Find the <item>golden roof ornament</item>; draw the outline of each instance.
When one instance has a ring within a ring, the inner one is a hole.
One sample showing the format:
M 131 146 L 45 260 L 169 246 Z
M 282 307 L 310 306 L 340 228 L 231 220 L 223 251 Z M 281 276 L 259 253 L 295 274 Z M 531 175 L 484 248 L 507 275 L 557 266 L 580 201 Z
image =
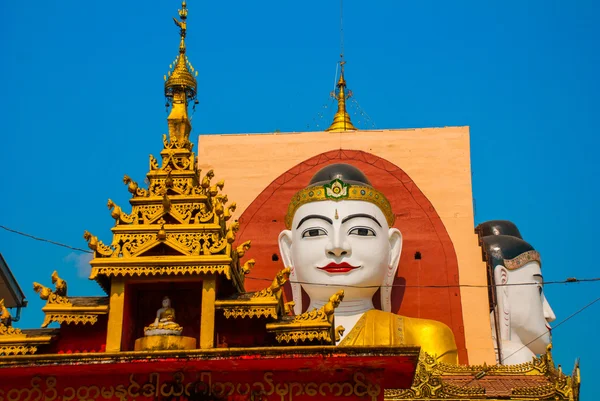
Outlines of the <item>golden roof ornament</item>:
M 197 83 L 195 77 L 191 74 L 195 71 L 193 67 L 186 57 L 186 49 L 185 40 L 187 28 L 186 20 L 188 12 L 185 1 L 182 1 L 182 7 L 179 11 L 180 20 L 173 18 L 174 22 L 180 29 L 180 41 L 179 52 L 171 69 L 168 74 L 168 79 L 165 75 L 165 96 L 167 99 L 167 106 L 172 105 L 171 111 L 168 117 L 169 131 L 169 143 L 179 148 L 191 146 L 189 142 L 189 136 L 191 129 L 191 123 L 188 117 L 188 113 L 187 106 L 189 101 L 196 101 L 197 87 Z
M 346 82 L 344 76 L 344 68 L 345 62 L 343 58 L 340 62 L 341 70 L 338 82 L 336 86 L 338 93 L 332 92 L 331 96 L 338 100 L 338 109 L 335 115 L 332 124 L 325 131 L 332 132 L 356 131 L 357 130 L 352 123 L 349 115 L 346 109 L 346 100 L 350 98 L 352 95 L 351 91 L 346 92 Z

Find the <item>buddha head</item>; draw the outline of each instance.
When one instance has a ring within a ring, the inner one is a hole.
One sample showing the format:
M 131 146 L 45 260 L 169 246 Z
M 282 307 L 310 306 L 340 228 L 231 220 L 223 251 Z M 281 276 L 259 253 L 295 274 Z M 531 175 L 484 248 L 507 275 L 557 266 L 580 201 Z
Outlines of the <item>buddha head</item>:
M 480 237 L 490 273 L 491 284 L 490 293 L 490 304 L 492 321 L 493 325 L 498 323 L 497 331 L 501 340 L 524 345 L 534 354 L 541 354 L 546 352 L 546 348 L 551 340 L 549 323 L 555 320 L 555 316 L 544 294 L 540 255 L 532 246 L 521 238 L 518 230 L 511 222 L 497 221 L 480 224 L 477 229 L 479 235 L 488 234 L 487 236 Z M 496 327 L 493 327 L 492 336 L 496 337 Z M 507 358 L 509 354 L 502 357 Z
M 360 300 L 370 300 L 380 287 L 382 310 L 391 311 L 391 291 L 402 249 L 402 236 L 399 230 L 392 227 L 394 219 L 390 204 L 384 195 L 373 187 L 365 175 L 356 167 L 346 164 L 333 164 L 323 168 L 314 175 L 307 187 L 295 194 L 289 206 L 285 221 L 287 229 L 279 235 L 280 252 L 285 266 L 290 268 L 290 278 L 295 305 L 294 310 L 297 314 L 303 311 L 301 289 L 305 290 L 311 301 L 322 304 L 327 302 L 332 294 L 344 289 L 344 303 Z
M 162 307 L 165 308 L 171 308 L 171 301 L 169 297 L 167 296 L 165 296 L 162 301 Z

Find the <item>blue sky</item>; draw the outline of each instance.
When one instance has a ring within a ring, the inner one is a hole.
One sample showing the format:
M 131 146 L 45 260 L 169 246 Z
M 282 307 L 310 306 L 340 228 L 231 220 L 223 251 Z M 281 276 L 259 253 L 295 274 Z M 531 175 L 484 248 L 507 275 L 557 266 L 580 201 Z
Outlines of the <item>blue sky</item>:
M 597 121 L 600 98 L 599 5 L 592 1 L 401 1 L 393 0 L 372 2 L 347 0 L 344 5 L 346 76 L 355 98 L 377 128 L 401 128 L 470 125 L 476 222 L 499 218 L 514 220 L 527 240 L 541 252 L 546 280 L 600 276 L 595 266 L 599 165 L 596 152 L 600 144 Z M 148 154 L 161 151 L 161 134 L 167 131 L 162 78 L 178 51 L 177 29 L 171 20 L 179 7 L 178 1 L 134 2 L 29 1 L 26 6 L 14 1 L 0 5 L 3 90 L 1 105 L 4 135 L 0 153 L 4 167 L 0 215 L 1 225 L 85 249 L 82 233 L 87 229 L 106 241 L 113 222 L 105 205 L 108 197 L 125 206 L 129 194 L 121 180 L 125 173 L 142 183 L 148 166 Z M 188 26 L 188 56 L 198 71 L 199 104 L 193 120 L 193 134 L 322 130 L 333 115 L 329 99 L 339 54 L 339 1 L 202 2 L 190 0 Z M 99 287 L 85 279 L 85 260 L 76 252 L 27 239 L 0 230 L 0 249 L 30 300 L 19 326 L 36 327 L 42 322 L 41 303 L 30 288 L 32 280 L 48 283 L 55 268 L 68 280 L 71 294 L 100 294 Z M 569 372 L 576 357 L 581 357 L 584 381 L 583 396 L 592 394 L 591 378 L 600 374 L 600 352 L 594 345 L 600 326 L 600 302 L 554 331 L 555 358 Z M 598 296 L 600 283 L 546 286 L 546 294 L 560 321 Z M 361 129 L 370 126 L 358 114 L 352 118 Z

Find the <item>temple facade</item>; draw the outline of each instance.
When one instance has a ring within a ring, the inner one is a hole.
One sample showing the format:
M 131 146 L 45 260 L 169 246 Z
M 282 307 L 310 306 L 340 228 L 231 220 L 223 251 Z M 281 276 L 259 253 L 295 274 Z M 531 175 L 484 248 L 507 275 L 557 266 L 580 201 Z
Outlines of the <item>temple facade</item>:
M 553 361 L 548 326 L 555 317 L 543 293 L 540 254 L 524 240 L 514 223 L 498 220 L 474 226 L 468 126 L 404 130 L 356 130 L 346 109 L 347 91 L 343 60 L 335 94 L 339 106 L 330 127 L 324 132 L 279 133 L 201 136 L 195 153 L 187 107 L 197 99 L 196 73 L 186 53 L 187 6 L 184 0 L 179 11 L 179 51 L 163 86 L 170 110 L 159 156 L 150 156 L 145 188 L 125 174 L 123 181 L 131 197 L 128 208 L 108 199 L 108 218 L 115 221 L 110 233 L 82 233 L 93 253 L 90 276 L 106 294 L 100 298 L 71 293 L 57 270 L 33 283 L 33 289 L 46 303 L 40 329 L 19 329 L 8 308 L 24 304 L 22 292 L 0 302 L 0 401 L 141 400 L 391 400 L 462 399 L 579 400 L 579 366 L 567 375 Z M 13 277 L 3 264 L 3 277 Z

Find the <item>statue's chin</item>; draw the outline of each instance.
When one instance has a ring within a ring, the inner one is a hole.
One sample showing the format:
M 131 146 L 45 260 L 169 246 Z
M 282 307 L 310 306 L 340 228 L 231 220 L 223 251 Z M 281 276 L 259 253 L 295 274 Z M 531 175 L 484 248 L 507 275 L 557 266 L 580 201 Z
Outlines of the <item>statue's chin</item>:
M 344 283 L 340 284 L 334 283 L 327 283 L 327 286 L 318 286 L 304 285 L 303 287 L 311 301 L 322 302 L 328 302 L 330 297 L 336 292 L 340 290 L 344 290 L 344 299 L 342 303 L 359 299 L 363 300 L 368 299 L 370 300 L 378 289 L 375 285 L 370 288 L 356 288 L 352 286 L 355 284 L 350 284 Z

